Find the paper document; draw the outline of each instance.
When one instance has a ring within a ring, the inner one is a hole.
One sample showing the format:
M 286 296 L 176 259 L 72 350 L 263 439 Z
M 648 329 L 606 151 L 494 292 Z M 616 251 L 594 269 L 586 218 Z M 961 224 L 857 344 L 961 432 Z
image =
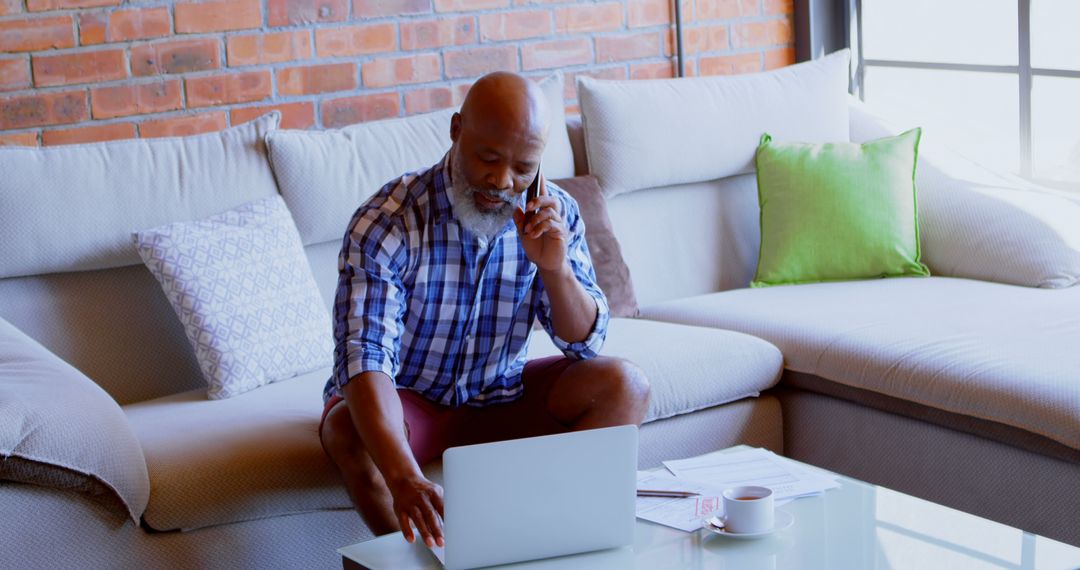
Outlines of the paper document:
M 727 453 L 713 453 L 693 458 L 662 462 L 679 480 L 696 482 L 716 488 L 725 489 L 738 486 L 753 485 L 768 487 L 774 491 L 774 501 L 820 493 L 826 490 L 839 487 L 839 483 L 833 478 L 800 466 L 765 449 L 757 448 Z
M 637 472 L 637 488 L 655 490 L 676 490 L 700 493 L 699 496 L 682 498 L 638 497 L 636 501 L 636 517 L 688 532 L 696 531 L 702 527 L 702 521 L 709 517 L 722 514 L 722 505 L 721 494 L 724 488 L 678 479 L 663 470 L 652 472 Z

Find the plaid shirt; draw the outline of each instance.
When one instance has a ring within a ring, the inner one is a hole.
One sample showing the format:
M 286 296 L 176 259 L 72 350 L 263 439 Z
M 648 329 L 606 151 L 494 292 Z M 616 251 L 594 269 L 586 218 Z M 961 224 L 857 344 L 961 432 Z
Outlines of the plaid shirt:
M 451 188 L 448 155 L 431 168 L 392 180 L 355 212 L 339 254 L 339 274 L 334 313 L 335 365 L 324 391 L 324 403 L 341 392 L 342 386 L 361 372 L 380 370 L 396 381 L 397 386 L 415 390 L 433 402 L 455 407 L 463 404 L 477 406 L 514 400 L 522 394 L 521 373 L 525 363 L 530 333 L 535 317 L 566 357 L 585 360 L 596 355 L 604 341 L 609 319 L 608 304 L 597 283 L 584 236 L 585 229 L 576 202 L 557 186 L 547 183 L 547 193 L 558 198 L 569 233 L 568 256 L 575 277 L 595 300 L 598 310 L 593 329 L 583 342 L 568 343 L 552 330 L 550 302 L 535 265 L 527 259 L 512 221 L 489 241 L 464 230 L 455 218 L 446 192 Z

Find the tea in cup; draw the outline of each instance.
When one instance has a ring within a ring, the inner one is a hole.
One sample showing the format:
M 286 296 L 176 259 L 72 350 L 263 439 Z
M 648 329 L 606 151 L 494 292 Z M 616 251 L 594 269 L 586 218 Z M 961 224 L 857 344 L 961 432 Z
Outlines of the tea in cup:
M 725 490 L 722 495 L 724 508 L 724 529 L 730 533 L 748 534 L 766 532 L 772 530 L 775 525 L 774 499 L 772 490 L 766 487 L 754 486 L 741 486 Z

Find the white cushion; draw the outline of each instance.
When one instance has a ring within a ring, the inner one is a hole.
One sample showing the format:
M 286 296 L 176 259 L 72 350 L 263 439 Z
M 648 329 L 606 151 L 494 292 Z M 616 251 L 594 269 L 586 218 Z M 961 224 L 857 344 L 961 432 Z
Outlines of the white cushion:
M 155 530 L 189 529 L 272 516 L 351 506 L 338 472 L 322 449 L 317 431 L 322 409 L 321 390 L 330 374 L 329 367 L 292 379 L 284 380 L 226 400 L 206 400 L 201 391 L 192 391 L 127 406 L 123 409 L 145 451 L 151 486 L 150 500 L 144 515 L 145 522 Z
M 934 274 L 970 278 L 1031 287 L 1055 288 L 1068 287 L 1080 282 L 1080 198 L 1030 183 L 983 167 L 940 144 L 932 131 L 925 131 L 916 174 L 919 199 L 919 217 L 923 260 Z M 866 105 L 854 99 L 851 104 L 851 137 L 858 142 L 891 135 L 901 129 L 882 118 Z
M 351 216 L 360 205 L 389 181 L 403 174 L 433 165 L 446 153 L 450 146 L 450 122 L 456 108 L 421 115 L 356 124 L 341 129 L 318 131 L 283 130 L 272 133 L 267 139 L 272 164 L 281 192 L 292 212 L 305 245 L 341 239 Z M 540 86 L 547 97 L 551 121 L 548 143 L 542 158 L 542 170 L 549 180 L 574 176 L 574 158 L 566 128 L 562 74 L 556 74 L 541 81 Z
M 150 489 L 145 460 L 141 447 L 120 408 L 115 401 L 91 380 L 4 320 L 0 318 L 0 478 L 112 497 L 119 500 L 126 515 L 137 521 L 146 507 Z
M 678 298 L 749 286 L 756 268 L 760 238 L 757 187 L 754 175 L 746 174 L 712 181 L 643 190 L 622 194 L 608 200 L 607 207 L 615 233 L 632 278 L 639 306 Z
M 736 332 L 626 318 L 615 318 L 610 321 L 607 339 L 601 351 L 601 355 L 627 359 L 642 368 L 651 385 L 651 399 L 645 422 L 667 418 L 757 395 L 778 383 L 784 362 L 779 350 L 764 340 Z M 533 331 L 527 356 L 531 359 L 561 354 L 544 331 Z
M 0 278 L 55 272 L 88 270 L 136 264 L 140 261 L 130 241 L 130 231 L 175 221 L 198 218 L 277 192 L 262 136 L 277 127 L 281 115 L 276 111 L 242 125 L 203 135 L 157 139 L 138 139 L 42 148 L 0 147 Z
M 641 309 L 646 318 L 693 325 L 719 327 L 754 335 L 774 343 L 784 354 L 786 368 L 931 407 L 1018 427 L 1080 450 L 1080 384 L 1076 381 L 1080 363 L 1080 288 L 1044 290 L 962 279 L 930 277 L 803 285 L 738 290 L 673 301 Z
M 578 75 L 578 87 L 590 172 L 597 176 L 607 196 L 645 188 L 706 181 L 753 171 L 753 157 L 762 133 L 769 132 L 777 140 L 809 142 L 841 142 L 849 139 L 847 100 L 849 51 L 843 50 L 820 59 L 767 72 L 726 77 L 710 77 L 631 81 L 606 81 Z
M 161 285 L 183 325 L 209 387 L 207 394 L 212 399 L 229 398 L 269 383 L 332 365 L 333 342 L 329 313 L 324 305 L 291 216 L 280 196 L 274 196 L 249 203 L 201 221 L 179 222 L 133 234 L 139 253 Z

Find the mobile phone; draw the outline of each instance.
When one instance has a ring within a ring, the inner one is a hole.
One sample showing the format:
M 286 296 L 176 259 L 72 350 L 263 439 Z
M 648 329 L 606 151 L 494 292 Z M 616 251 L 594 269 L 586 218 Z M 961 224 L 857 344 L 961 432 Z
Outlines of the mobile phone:
M 526 191 L 526 205 L 539 196 L 540 170 L 540 165 L 538 162 L 536 175 Z M 526 212 L 527 217 L 531 216 L 535 211 L 530 212 Z

